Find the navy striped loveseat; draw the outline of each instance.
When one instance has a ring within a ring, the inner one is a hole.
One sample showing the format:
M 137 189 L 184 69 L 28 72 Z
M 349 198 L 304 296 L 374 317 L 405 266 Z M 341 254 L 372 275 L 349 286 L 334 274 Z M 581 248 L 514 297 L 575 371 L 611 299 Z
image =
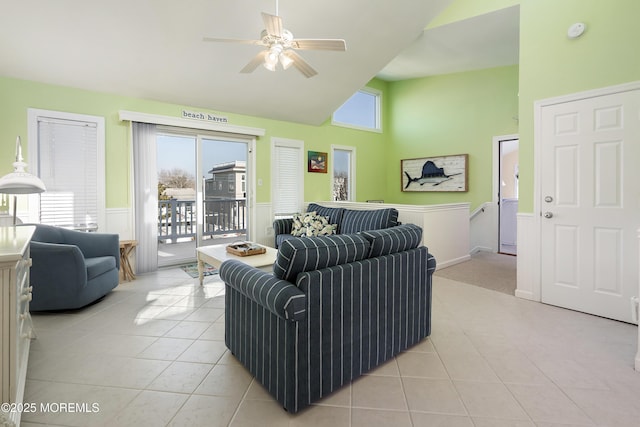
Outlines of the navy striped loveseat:
M 295 238 L 284 241 L 279 251 L 273 274 L 262 271 L 235 260 L 225 261 L 219 269 L 220 276 L 225 283 L 225 342 L 232 353 L 288 412 L 295 413 L 381 364 L 430 335 L 432 274 L 437 264 L 425 246 L 420 246 L 422 231 L 418 226 L 408 224 L 386 229 L 340 235 Z
M 349 209 L 338 207 L 328 207 L 319 205 L 315 203 L 310 203 L 307 208 L 307 212 L 315 212 L 319 215 L 328 217 L 328 223 L 336 225 L 336 234 L 346 234 L 392 227 L 399 225 L 398 218 L 398 211 L 394 208 L 390 208 L 359 210 Z M 292 238 L 293 218 L 281 218 L 274 220 L 273 225 L 275 240 L 275 247 L 279 248 L 283 241 Z

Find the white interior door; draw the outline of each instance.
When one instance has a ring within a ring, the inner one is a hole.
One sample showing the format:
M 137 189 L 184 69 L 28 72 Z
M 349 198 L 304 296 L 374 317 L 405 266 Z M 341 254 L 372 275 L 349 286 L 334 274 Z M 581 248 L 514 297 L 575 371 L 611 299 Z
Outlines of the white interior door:
M 543 302 L 631 323 L 630 299 L 638 290 L 638 259 L 637 230 L 640 225 L 640 109 L 640 90 L 630 90 L 625 92 L 545 106 L 541 110 L 541 210 L 541 298 Z

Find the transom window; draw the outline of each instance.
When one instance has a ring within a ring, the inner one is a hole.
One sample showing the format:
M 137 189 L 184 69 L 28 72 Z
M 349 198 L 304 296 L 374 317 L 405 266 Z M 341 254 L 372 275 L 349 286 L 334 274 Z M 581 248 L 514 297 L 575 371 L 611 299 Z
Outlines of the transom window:
M 381 116 L 380 112 L 381 106 L 381 92 L 370 88 L 365 88 L 357 92 L 342 105 L 339 109 L 334 112 L 332 119 L 332 124 L 340 126 L 349 127 L 359 129 L 381 132 Z

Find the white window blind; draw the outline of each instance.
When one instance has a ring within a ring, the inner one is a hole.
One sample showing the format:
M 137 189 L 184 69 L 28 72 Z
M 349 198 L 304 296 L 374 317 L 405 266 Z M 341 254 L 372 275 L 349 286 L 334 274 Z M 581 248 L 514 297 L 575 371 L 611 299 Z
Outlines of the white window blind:
M 274 215 L 277 217 L 289 216 L 301 210 L 303 196 L 303 146 L 302 141 L 292 141 L 274 140 L 273 145 L 272 178 L 273 176 L 272 200 Z
M 99 205 L 98 199 L 98 144 L 97 127 L 95 123 L 71 120 L 64 120 L 38 117 L 38 151 L 39 157 L 38 174 L 45 184 L 48 191 L 41 194 L 40 209 L 40 223 L 84 230 L 95 230 L 98 226 Z

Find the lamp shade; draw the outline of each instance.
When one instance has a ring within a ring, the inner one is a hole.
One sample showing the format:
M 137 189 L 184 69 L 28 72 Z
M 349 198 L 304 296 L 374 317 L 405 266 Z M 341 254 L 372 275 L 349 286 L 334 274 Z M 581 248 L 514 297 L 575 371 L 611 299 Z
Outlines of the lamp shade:
M 20 138 L 19 136 L 16 141 L 16 160 L 13 164 L 14 168 L 14 172 L 8 174 L 0 178 L 0 193 L 13 194 L 26 194 L 41 193 L 46 191 L 45 185 L 40 178 L 25 171 L 27 164 L 23 162 Z
M 46 191 L 44 183 L 37 177 L 29 173 L 22 171 L 23 172 L 15 171 L 0 178 L 0 193 L 15 194 L 26 194 L 41 193 Z

